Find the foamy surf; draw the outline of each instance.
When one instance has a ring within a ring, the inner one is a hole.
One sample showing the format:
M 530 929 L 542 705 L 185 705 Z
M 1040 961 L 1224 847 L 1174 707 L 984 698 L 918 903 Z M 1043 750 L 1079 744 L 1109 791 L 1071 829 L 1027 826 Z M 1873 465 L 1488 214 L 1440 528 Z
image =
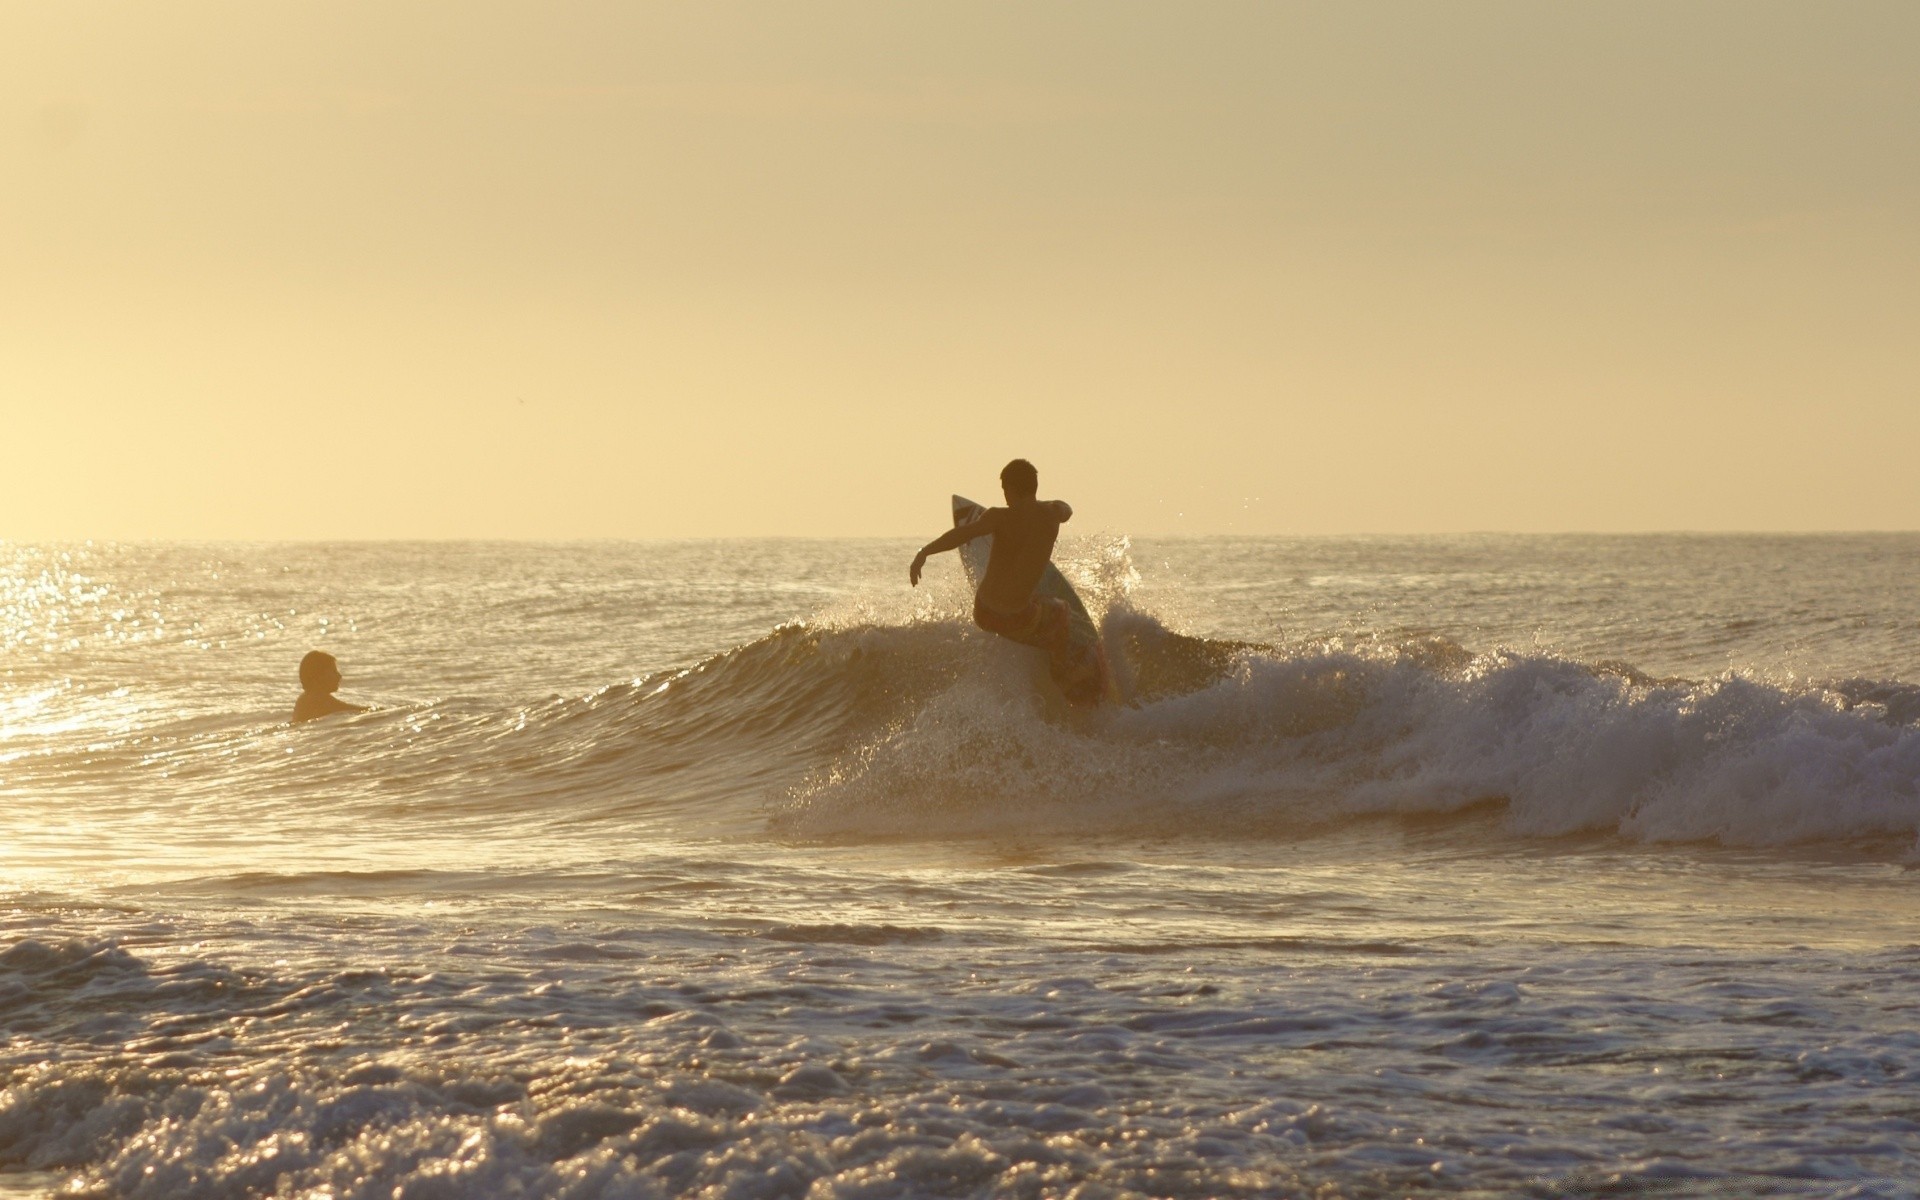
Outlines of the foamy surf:
M 1428 640 L 1404 648 L 1272 647 L 1206 641 L 1170 634 L 1149 617 L 1113 612 L 1141 698 L 1134 706 L 1069 723 L 1037 721 L 1031 678 L 1013 649 L 979 644 L 970 671 L 876 731 L 847 730 L 858 743 L 799 787 L 775 820 L 781 831 L 830 835 L 1081 834 L 1095 829 L 1216 837 L 1285 836 L 1301 827 L 1362 815 L 1450 812 L 1498 801 L 1514 833 L 1548 837 L 1603 831 L 1642 841 L 1710 841 L 1743 846 L 1916 837 L 1920 832 L 1920 730 L 1878 705 L 1825 686 L 1786 687 L 1732 674 L 1708 681 L 1652 680 L 1619 668 L 1502 651 L 1478 654 Z

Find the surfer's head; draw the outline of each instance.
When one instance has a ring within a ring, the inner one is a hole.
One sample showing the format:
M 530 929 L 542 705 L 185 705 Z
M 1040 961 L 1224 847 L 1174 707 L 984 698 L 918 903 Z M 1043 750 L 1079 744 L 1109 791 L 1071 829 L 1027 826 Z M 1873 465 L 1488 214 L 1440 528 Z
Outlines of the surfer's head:
M 1005 496 L 1009 503 L 1024 500 L 1031 500 L 1037 498 L 1038 484 L 1037 469 L 1025 459 L 1015 459 L 1008 463 L 999 474 Z
M 299 666 L 299 677 L 303 691 L 315 693 L 332 693 L 340 686 L 342 679 L 336 660 L 332 655 L 322 651 L 314 650 L 305 655 Z

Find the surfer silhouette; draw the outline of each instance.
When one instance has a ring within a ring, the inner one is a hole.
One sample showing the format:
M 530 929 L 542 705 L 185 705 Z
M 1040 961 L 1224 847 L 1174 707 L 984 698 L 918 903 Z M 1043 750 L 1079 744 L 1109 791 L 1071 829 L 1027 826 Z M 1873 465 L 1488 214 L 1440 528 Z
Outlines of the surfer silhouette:
M 910 568 L 910 582 L 917 587 L 928 555 L 949 551 L 981 536 L 993 535 L 987 567 L 976 594 L 972 618 L 983 630 L 1047 651 L 1056 680 L 1077 675 L 1071 652 L 1071 615 L 1064 601 L 1035 593 L 1048 566 L 1061 524 L 1072 518 L 1072 507 L 1060 500 L 1039 500 L 1037 469 L 1024 458 L 1008 462 L 1000 475 L 1006 506 L 987 509 L 978 519 L 955 527 L 920 549 Z
M 343 681 L 335 656 L 315 649 L 305 655 L 298 668 L 302 691 L 296 702 L 292 719 L 295 724 L 338 713 L 367 712 L 367 706 L 348 704 L 333 695 Z

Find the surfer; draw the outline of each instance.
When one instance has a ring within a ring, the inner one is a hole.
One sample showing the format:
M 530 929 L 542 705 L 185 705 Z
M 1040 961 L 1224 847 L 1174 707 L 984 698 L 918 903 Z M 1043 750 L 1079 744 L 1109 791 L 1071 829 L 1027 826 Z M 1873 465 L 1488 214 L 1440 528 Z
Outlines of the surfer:
M 993 535 L 988 564 L 974 600 L 973 619 L 981 628 L 1014 641 L 1047 650 L 1059 676 L 1069 653 L 1070 617 L 1066 604 L 1059 599 L 1037 596 L 1034 592 L 1049 564 L 1060 526 L 1072 517 L 1072 507 L 1060 500 L 1039 501 L 1037 470 L 1028 460 L 1016 459 L 1007 464 L 1000 476 L 1007 507 L 988 508 L 977 520 L 955 527 L 920 549 L 910 568 L 910 582 L 917 587 L 928 555 L 954 549 L 980 536 Z
M 367 712 L 367 706 L 348 704 L 333 695 L 343 681 L 335 656 L 315 649 L 305 655 L 298 668 L 302 691 L 295 705 L 292 722 L 298 723 L 338 713 Z

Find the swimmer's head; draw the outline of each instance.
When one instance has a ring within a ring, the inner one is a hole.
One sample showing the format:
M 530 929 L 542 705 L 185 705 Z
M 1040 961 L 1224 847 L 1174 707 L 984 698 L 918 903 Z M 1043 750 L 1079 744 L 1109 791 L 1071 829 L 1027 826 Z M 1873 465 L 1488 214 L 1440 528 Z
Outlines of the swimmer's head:
M 305 655 L 299 666 L 299 677 L 303 691 L 311 692 L 330 693 L 339 688 L 342 678 L 336 659 L 332 655 L 322 651 L 314 650 Z
M 1000 475 L 1003 491 L 1008 501 L 1029 500 L 1037 496 L 1038 486 L 1037 469 L 1025 459 L 1014 459 L 1004 467 Z

